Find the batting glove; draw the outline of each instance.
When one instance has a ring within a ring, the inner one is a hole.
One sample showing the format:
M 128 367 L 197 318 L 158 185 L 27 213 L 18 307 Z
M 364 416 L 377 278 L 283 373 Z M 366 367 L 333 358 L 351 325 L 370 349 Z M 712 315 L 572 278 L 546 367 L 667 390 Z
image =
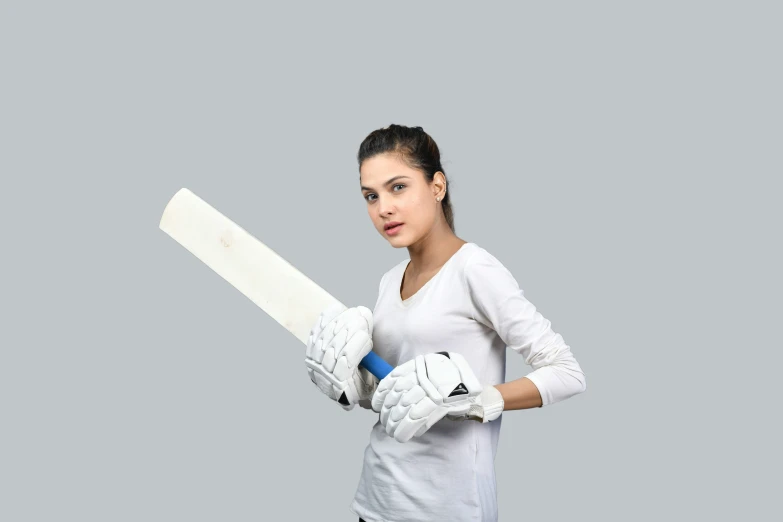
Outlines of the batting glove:
M 372 398 L 372 409 L 380 414 L 380 421 L 387 433 L 399 442 L 405 442 L 424 433 L 433 425 L 444 417 L 454 420 L 476 420 L 482 422 L 489 422 L 499 417 L 504 409 L 504 399 L 495 386 L 482 386 L 462 354 L 451 352 L 439 352 L 419 356 L 397 367 L 380 382 Z
M 347 308 L 341 305 L 333 305 L 322 313 L 311 330 L 306 350 L 305 364 L 311 381 L 328 397 L 336 401 L 347 411 L 351 410 L 361 401 L 367 403 L 377 387 L 378 379 L 358 364 L 372 349 L 373 316 L 369 309 L 362 306 Z

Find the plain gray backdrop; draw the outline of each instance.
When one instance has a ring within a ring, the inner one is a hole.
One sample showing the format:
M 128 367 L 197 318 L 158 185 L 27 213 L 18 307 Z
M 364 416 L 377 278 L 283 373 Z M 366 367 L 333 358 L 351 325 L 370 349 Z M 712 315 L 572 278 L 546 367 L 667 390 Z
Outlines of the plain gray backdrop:
M 2 233 L 2 339 L 0 365 L 0 521 L 161 521 L 356 520 L 347 509 L 358 482 L 364 448 L 377 415 L 364 409 L 347 413 L 322 395 L 305 374 L 303 345 L 222 279 L 157 228 L 165 204 L 180 187 L 189 187 L 348 304 L 373 306 L 381 274 L 408 255 L 375 233 L 359 190 L 356 151 L 368 132 L 391 123 L 421 126 L 438 141 L 451 187 L 458 236 L 485 247 L 512 271 L 527 296 L 563 335 L 588 376 L 586 393 L 540 410 L 506 412 L 496 464 L 500 520 L 770 520 L 780 517 L 780 393 L 781 187 L 783 135 L 781 7 L 777 2 L 694 2 L 418 3 L 318 2 L 260 6 L 258 2 L 4 2 L 0 6 L 0 154 Z M 531 370 L 509 351 L 507 380 L 516 379 Z

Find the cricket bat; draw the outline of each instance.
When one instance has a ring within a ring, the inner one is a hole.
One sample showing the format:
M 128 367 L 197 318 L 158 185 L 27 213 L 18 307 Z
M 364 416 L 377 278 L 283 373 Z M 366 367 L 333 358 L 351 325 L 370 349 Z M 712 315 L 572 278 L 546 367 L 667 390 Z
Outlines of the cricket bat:
M 310 330 L 322 312 L 329 306 L 339 301 L 266 245 L 186 188 L 181 188 L 170 200 L 164 210 L 159 227 L 176 241 L 238 290 L 303 343 L 308 343 Z M 383 379 L 393 368 L 374 352 L 370 352 L 360 364 L 379 379 Z

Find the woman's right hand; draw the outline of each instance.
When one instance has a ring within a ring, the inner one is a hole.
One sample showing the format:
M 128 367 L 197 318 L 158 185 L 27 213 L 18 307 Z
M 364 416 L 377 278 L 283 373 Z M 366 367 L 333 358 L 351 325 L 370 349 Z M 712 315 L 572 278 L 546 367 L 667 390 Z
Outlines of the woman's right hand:
M 311 381 L 328 397 L 337 402 L 346 410 L 351 410 L 360 401 L 369 401 L 378 385 L 378 379 L 360 365 L 361 360 L 372 350 L 372 339 L 373 319 L 372 312 L 364 306 L 349 308 L 339 305 L 334 305 L 323 311 L 311 330 L 306 350 L 305 363 Z

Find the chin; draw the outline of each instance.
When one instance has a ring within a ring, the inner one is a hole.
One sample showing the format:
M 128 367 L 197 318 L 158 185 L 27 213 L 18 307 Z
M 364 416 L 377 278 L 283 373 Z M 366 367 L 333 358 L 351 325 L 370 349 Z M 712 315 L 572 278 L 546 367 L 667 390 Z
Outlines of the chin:
M 383 232 L 381 232 L 382 235 L 392 247 L 397 248 L 403 248 L 409 246 L 411 243 L 411 241 L 403 237 L 392 236 L 388 236 Z
M 408 238 L 387 237 L 389 244 L 395 248 L 406 248 L 415 243 L 416 241 L 412 239 Z

